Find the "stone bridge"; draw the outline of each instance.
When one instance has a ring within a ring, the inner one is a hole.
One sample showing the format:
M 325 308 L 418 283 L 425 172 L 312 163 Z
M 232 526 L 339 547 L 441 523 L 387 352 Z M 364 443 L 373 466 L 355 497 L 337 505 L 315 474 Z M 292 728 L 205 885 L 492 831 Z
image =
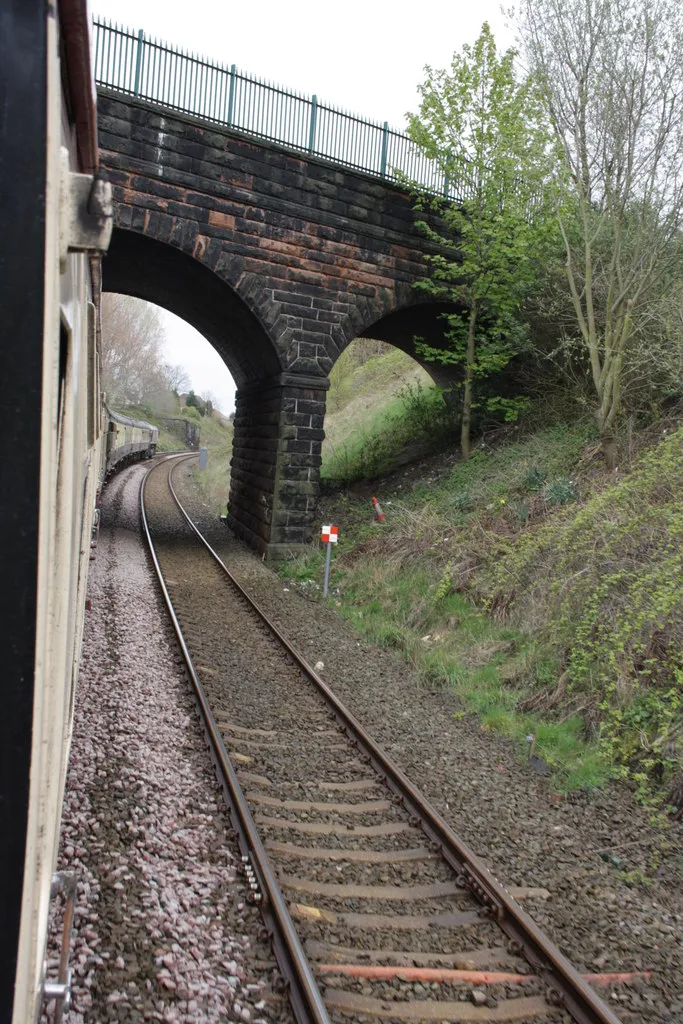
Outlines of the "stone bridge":
M 437 343 L 440 307 L 422 302 L 413 284 L 423 273 L 427 244 L 418 231 L 409 196 L 388 182 L 119 93 L 101 88 L 98 93 L 100 164 L 115 188 L 115 232 L 103 269 L 103 288 L 147 299 L 174 312 L 198 329 L 221 354 L 237 385 L 229 513 L 230 526 L 251 545 L 274 559 L 310 540 L 319 479 L 328 374 L 343 349 L 358 335 L 385 340 L 411 353 L 415 334 Z

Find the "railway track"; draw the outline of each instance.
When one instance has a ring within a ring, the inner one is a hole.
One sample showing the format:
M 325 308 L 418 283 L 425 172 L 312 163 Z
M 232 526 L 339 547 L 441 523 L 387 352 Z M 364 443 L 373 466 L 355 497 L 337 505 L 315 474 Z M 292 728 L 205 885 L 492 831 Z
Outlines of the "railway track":
M 243 863 L 254 901 L 260 902 L 298 1022 L 409 1021 L 619 1024 L 618 1018 L 397 768 L 243 590 L 193 525 L 174 493 L 172 459 L 154 466 L 144 480 L 141 497 L 143 527 L 196 695 L 202 719 L 243 852 Z

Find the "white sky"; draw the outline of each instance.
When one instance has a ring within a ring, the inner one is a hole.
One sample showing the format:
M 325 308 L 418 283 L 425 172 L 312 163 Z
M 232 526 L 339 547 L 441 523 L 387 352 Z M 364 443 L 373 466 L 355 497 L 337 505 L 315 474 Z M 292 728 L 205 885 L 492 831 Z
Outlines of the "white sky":
M 501 10 L 500 0 L 414 0 L 410 5 L 403 0 L 260 0 L 247 3 L 236 0 L 90 0 L 93 13 L 229 65 L 235 63 L 240 70 L 309 95 L 315 93 L 322 101 L 403 130 L 406 112 L 418 109 L 417 84 L 423 80 L 423 67 L 445 68 L 464 42 L 474 42 L 485 19 L 492 25 L 500 49 L 513 45 L 514 37 Z M 168 362 L 185 364 L 196 392 L 213 390 L 224 413 L 232 410 L 234 389 L 228 371 L 213 349 L 190 326 L 166 312 Z

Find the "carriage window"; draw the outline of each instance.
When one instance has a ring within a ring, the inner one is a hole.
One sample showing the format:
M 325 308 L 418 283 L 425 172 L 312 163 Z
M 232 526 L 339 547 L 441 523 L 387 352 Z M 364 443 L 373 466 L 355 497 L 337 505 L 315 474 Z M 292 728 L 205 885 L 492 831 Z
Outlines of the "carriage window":
M 96 308 L 93 302 L 88 302 L 87 307 L 87 382 L 86 386 L 87 396 L 87 443 L 89 448 L 93 448 L 97 435 L 97 406 L 96 399 L 98 386 L 96 368 Z
M 68 328 L 65 323 L 61 320 L 60 327 L 58 381 L 57 433 L 57 451 L 61 451 L 62 434 L 67 377 L 70 333 Z

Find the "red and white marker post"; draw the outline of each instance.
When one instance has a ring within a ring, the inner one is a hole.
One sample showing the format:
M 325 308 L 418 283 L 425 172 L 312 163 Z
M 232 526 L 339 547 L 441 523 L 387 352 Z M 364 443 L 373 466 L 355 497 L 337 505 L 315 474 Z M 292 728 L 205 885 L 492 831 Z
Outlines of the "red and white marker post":
M 338 543 L 338 527 L 334 525 L 322 525 L 321 539 L 322 543 L 326 544 L 326 554 L 324 584 L 323 597 L 327 597 L 328 592 L 332 545 Z

